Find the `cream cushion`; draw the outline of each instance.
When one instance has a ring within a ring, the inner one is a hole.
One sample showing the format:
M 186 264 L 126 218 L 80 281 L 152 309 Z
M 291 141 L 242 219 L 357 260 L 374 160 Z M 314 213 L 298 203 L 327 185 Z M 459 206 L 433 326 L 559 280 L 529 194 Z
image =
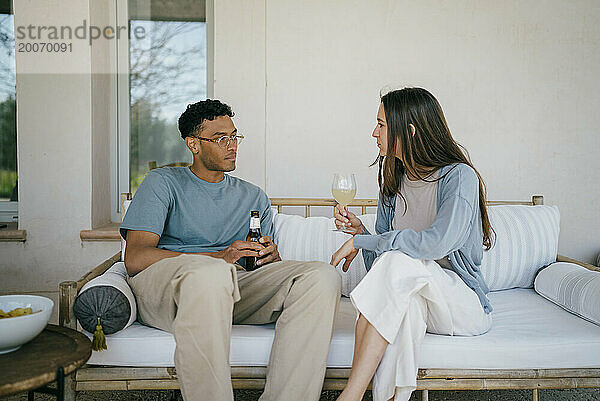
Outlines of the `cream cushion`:
M 578 316 L 596 324 L 600 325 L 600 272 L 589 270 L 581 266 L 572 263 L 560 262 L 552 264 L 540 272 L 535 279 L 535 291 L 542 296 L 566 310 Z
M 344 242 L 351 238 L 351 235 L 335 231 L 335 219 L 324 217 L 304 217 L 280 213 L 274 216 L 274 238 L 281 256 L 285 260 L 320 261 L 329 263 L 334 252 L 338 250 Z M 347 272 L 342 272 L 342 263 L 336 268 L 342 277 L 342 294 L 347 296 L 363 277 L 366 273 L 362 252 L 360 252 L 352 262 Z M 366 214 L 359 217 L 370 232 L 374 232 L 376 214 Z
M 496 233 L 496 240 L 494 246 L 488 251 L 484 251 L 481 270 L 486 283 L 491 291 L 515 288 L 532 288 L 535 277 L 539 269 L 550 264 L 556 260 L 558 244 L 560 215 L 557 207 L 545 206 L 503 205 L 488 207 L 488 211 L 490 222 Z

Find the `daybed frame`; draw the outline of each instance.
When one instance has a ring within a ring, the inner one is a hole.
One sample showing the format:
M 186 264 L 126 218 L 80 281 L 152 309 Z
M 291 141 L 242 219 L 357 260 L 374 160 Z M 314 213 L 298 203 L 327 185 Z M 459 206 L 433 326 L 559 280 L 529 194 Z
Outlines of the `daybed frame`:
M 482 390 L 505 389 L 532 389 L 532 401 L 538 401 L 538 389 L 545 389 L 600 388 L 600 368 L 575 368 L 571 369 L 434 369 L 418 369 L 417 389 L 422 391 L 422 401 L 428 401 L 428 390 Z M 155 367 L 121 367 L 84 365 L 70 380 L 65 400 L 74 400 L 77 391 L 116 390 L 138 390 L 179 389 L 175 368 Z M 121 259 L 121 252 L 119 252 L 86 274 L 77 281 L 67 281 L 60 283 L 59 318 L 59 325 L 76 329 L 77 325 L 73 312 L 73 306 L 76 295 L 85 283 L 102 274 L 115 263 Z M 232 367 L 232 383 L 234 389 L 264 389 L 266 367 L 247 367 Z M 334 206 L 336 201 L 329 199 L 288 198 L 272 198 L 271 202 L 280 212 L 284 206 L 304 206 L 306 217 L 310 216 L 310 206 Z M 323 390 L 343 390 L 351 369 L 346 368 L 327 368 Z M 543 205 L 543 196 L 533 196 L 531 201 L 490 201 L 487 205 L 505 205 L 509 204 L 532 205 Z M 360 207 L 365 214 L 367 207 L 377 207 L 377 199 L 356 199 L 349 206 Z M 600 271 L 598 267 L 557 254 L 556 260 L 575 263 L 591 270 Z M 122 199 L 130 199 L 130 194 L 123 194 Z

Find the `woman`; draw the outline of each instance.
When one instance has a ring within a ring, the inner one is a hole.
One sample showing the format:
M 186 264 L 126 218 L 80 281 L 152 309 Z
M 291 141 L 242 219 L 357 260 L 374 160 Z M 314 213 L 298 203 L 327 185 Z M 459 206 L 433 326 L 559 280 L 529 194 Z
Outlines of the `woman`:
M 369 233 L 356 216 L 338 205 L 335 212 L 336 224 L 355 235 L 332 256 L 331 264 L 337 266 L 343 259 L 345 271 L 361 248 L 368 273 L 349 296 L 360 314 L 356 323 L 353 364 L 347 385 L 337 401 L 360 400 L 373 377 L 373 401 L 408 400 L 416 386 L 417 352 L 426 332 L 449 335 L 478 335 L 487 332 L 491 325 L 491 306 L 485 294 L 489 291 L 479 270 L 484 248 L 491 248 L 492 233 L 485 206 L 485 189 L 483 181 L 459 145 L 452 138 L 440 105 L 431 93 L 421 88 L 407 88 L 387 93 L 382 97 L 373 134 L 380 150 L 378 179 L 380 192 L 375 234 Z

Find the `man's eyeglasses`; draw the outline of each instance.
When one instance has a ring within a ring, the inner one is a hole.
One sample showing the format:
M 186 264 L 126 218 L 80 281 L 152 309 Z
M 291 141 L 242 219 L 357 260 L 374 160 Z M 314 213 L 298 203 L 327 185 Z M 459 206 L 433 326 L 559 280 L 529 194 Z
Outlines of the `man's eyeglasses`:
M 225 135 L 216 139 L 207 138 L 199 137 L 196 136 L 197 139 L 215 143 L 220 147 L 223 148 L 228 148 L 231 142 L 238 145 L 243 141 L 244 137 L 244 136 L 239 134 L 235 134 L 230 136 Z

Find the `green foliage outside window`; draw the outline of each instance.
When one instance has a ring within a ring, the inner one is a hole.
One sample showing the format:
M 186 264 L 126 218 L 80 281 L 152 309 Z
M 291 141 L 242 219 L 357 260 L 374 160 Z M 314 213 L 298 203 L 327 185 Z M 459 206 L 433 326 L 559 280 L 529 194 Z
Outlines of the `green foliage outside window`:
M 0 103 L 0 200 L 16 200 L 17 167 L 16 138 L 16 99 L 12 96 Z

